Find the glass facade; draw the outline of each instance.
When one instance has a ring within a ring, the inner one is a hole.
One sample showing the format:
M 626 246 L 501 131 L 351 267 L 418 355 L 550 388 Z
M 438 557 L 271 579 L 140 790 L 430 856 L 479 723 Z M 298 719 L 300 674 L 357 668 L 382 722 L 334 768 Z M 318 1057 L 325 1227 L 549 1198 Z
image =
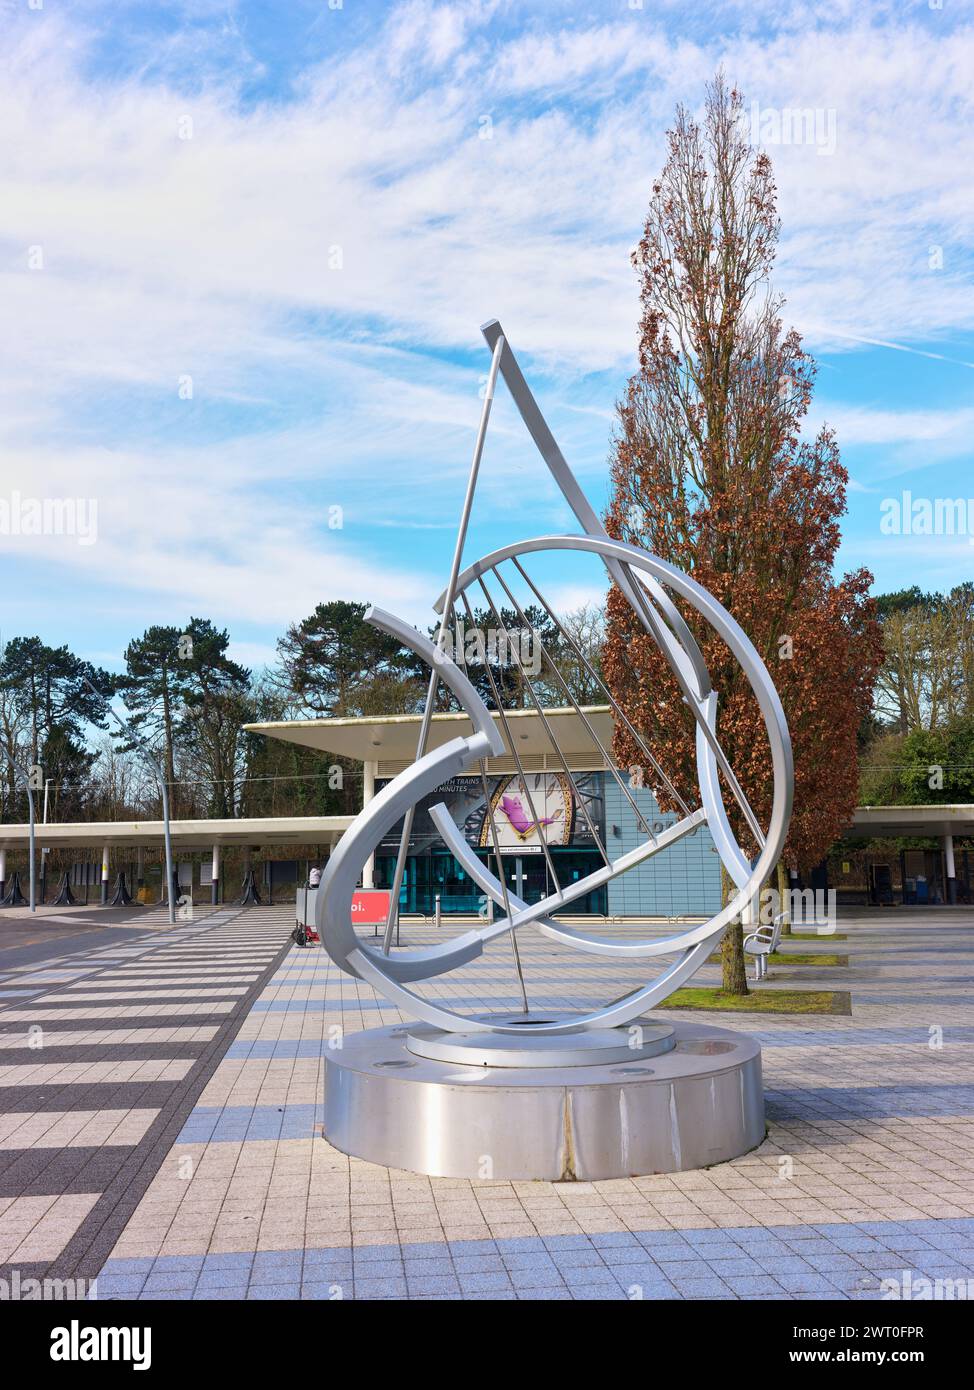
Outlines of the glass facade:
M 613 861 L 636 849 L 646 837 L 629 801 L 613 778 L 600 771 L 575 774 L 576 793 L 562 774 L 540 772 L 489 777 L 489 806 L 501 847 L 501 860 L 508 887 L 522 898 L 531 904 L 555 891 L 538 839 L 539 824 L 562 886 L 583 878 L 602 867 L 603 861 L 592 832 L 594 827 Z M 496 873 L 488 808 L 479 776 L 460 776 L 436 790 L 417 804 L 399 905 L 400 913 L 433 916 L 438 893 L 443 916 L 476 914 L 484 910 L 484 896 L 446 849 L 429 816 L 429 807 L 442 801 L 473 853 Z M 566 905 L 561 915 L 587 915 L 637 919 L 685 915 L 705 917 L 719 910 L 721 899 L 720 863 L 708 828 L 701 827 L 618 877 Z M 391 888 L 402 827 L 401 821 L 381 842 L 375 858 L 375 887 Z M 661 812 L 650 790 L 632 786 L 628 789 L 656 834 L 678 819 L 675 814 Z
M 446 915 L 471 915 L 483 911 L 484 895 L 442 845 L 439 850 L 429 847 L 422 852 L 408 855 L 398 908 L 401 914 L 434 915 L 435 895 L 440 894 L 441 914 Z M 543 853 L 526 853 L 521 856 L 503 854 L 501 860 L 509 890 L 514 893 L 519 892 L 518 876 L 520 864 L 520 896 L 529 903 L 537 902 L 555 890 Z M 560 882 L 564 885 L 578 880 L 602 866 L 602 859 L 596 850 L 555 849 L 550 851 Z M 575 900 L 567 910 L 573 915 L 604 915 L 607 910 L 607 893 L 603 886 Z M 376 888 L 391 888 L 396 860 L 394 854 L 376 856 L 374 880 Z M 477 850 L 477 857 L 495 873 L 496 869 L 493 853 Z
M 508 888 L 531 904 L 557 891 L 538 835 L 542 836 L 562 888 L 587 876 L 604 864 L 594 836 L 605 839 L 605 788 L 603 772 L 577 773 L 573 780 L 553 771 L 488 776 L 486 797 L 480 775 L 459 775 L 420 800 L 415 810 L 399 905 L 400 914 L 434 915 L 437 893 L 442 915 L 472 915 L 486 910 L 485 896 L 446 849 L 429 815 L 430 807 L 443 803 L 474 854 L 497 874 L 494 836 L 501 848 L 500 861 Z M 375 859 L 374 886 L 391 888 L 402 830 L 401 821 L 381 841 Z M 608 894 L 603 886 L 573 900 L 564 910 L 571 914 L 606 915 Z

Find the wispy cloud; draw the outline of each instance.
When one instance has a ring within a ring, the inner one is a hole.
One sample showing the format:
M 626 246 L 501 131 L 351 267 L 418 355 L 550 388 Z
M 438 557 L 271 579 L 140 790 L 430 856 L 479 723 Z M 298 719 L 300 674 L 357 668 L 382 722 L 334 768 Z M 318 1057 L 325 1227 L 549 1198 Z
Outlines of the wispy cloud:
M 6 365 L 0 384 L 0 485 L 47 494 L 84 489 L 100 498 L 101 536 L 87 554 L 23 538 L 6 554 L 26 566 L 52 565 L 81 592 L 103 596 L 123 579 L 129 598 L 116 598 L 119 627 L 167 605 L 210 606 L 221 620 L 280 627 L 326 596 L 371 597 L 421 620 L 440 580 L 479 408 L 477 393 L 486 364 L 475 326 L 496 313 L 512 333 L 570 455 L 600 498 L 614 400 L 634 359 L 637 288 L 628 263 L 677 100 L 696 104 L 718 63 L 762 107 L 834 110 L 836 151 L 825 159 L 808 145 L 772 145 L 785 229 L 778 282 L 789 298 L 788 316 L 817 346 L 839 351 L 870 343 L 966 362 L 947 342 L 974 323 L 968 238 L 974 194 L 957 170 L 974 165 L 974 29 L 941 13 L 839 3 L 823 18 L 798 5 L 728 4 L 688 21 L 685 5 L 593 6 L 591 19 L 547 5 L 434 4 L 419 0 L 365 14 L 301 3 L 275 14 L 273 41 L 247 6 L 132 7 L 6 12 L 0 91 L 5 150 L 0 206 L 0 273 Z M 564 525 L 564 510 L 506 401 L 497 401 L 472 543 L 496 543 L 498 526 Z M 969 410 L 900 410 L 881 402 L 838 415 L 844 445 L 921 445 L 948 455 L 969 432 Z M 343 527 L 328 531 L 328 507 L 342 507 Z
M 901 410 L 863 406 L 835 405 L 823 403 L 814 409 L 812 424 L 827 421 L 846 445 L 890 445 L 920 444 L 960 452 L 969 450 L 974 430 L 974 406 L 949 409 Z

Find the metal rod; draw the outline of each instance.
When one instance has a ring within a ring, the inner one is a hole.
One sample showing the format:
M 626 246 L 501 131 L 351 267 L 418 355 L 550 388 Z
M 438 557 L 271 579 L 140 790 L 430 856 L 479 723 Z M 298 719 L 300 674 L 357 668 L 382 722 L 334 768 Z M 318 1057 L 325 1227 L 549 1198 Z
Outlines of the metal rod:
M 175 920 L 175 911 L 173 881 L 173 860 L 170 823 L 170 808 L 167 782 L 161 765 L 159 771 L 159 778 L 162 797 L 165 855 L 167 882 L 167 896 L 169 921 L 172 925 Z
M 29 910 L 36 913 L 36 867 L 35 834 L 36 819 L 34 799 L 29 777 L 25 782 L 29 803 L 29 853 L 30 857 L 29 874 Z
M 688 683 L 677 665 L 668 663 L 675 679 L 699 729 L 710 747 L 719 769 L 723 774 L 754 836 L 759 848 L 763 848 L 765 839 L 762 829 L 714 731 L 710 728 Z M 661 638 L 656 612 L 643 586 L 633 574 L 628 565 L 619 565 L 628 582 L 630 591 L 627 595 L 641 613 L 645 624 L 660 650 L 665 653 L 666 647 Z
M 36 871 L 35 832 L 36 820 L 35 805 L 31 783 L 31 773 L 19 768 L 12 747 L 4 740 L 3 745 L 14 773 L 19 772 L 27 794 L 29 807 L 29 910 L 36 913 Z
M 510 729 L 509 724 L 494 677 L 485 653 L 485 669 L 497 710 L 499 721 L 512 753 L 519 776 L 523 784 L 528 801 L 530 815 L 538 832 L 542 850 L 557 893 L 561 894 L 561 885 L 546 842 L 541 830 L 541 823 L 536 810 L 525 771 L 521 762 L 515 737 Z M 471 626 L 474 626 L 474 619 L 466 593 L 461 595 Z M 488 594 L 488 601 L 493 605 Z
M 542 414 L 497 320 L 492 320 L 482 327 L 483 336 L 492 349 L 503 347 L 501 372 L 525 424 L 555 481 L 588 536 L 610 539 L 605 527 L 581 489 Z M 715 734 L 711 729 L 678 668 L 672 667 L 675 678 L 708 745 L 760 848 L 766 843 L 759 823 Z M 660 639 L 655 613 L 647 598 L 644 587 L 626 563 L 607 558 L 604 562 L 610 576 L 640 615 L 647 629 L 664 652 L 666 648 Z
M 485 800 L 485 810 L 489 822 L 493 849 L 498 870 L 498 875 L 501 883 L 504 911 L 509 921 L 512 915 L 501 853 L 486 774 L 486 760 L 480 760 L 482 787 Z M 509 935 L 525 1014 L 530 1013 L 523 970 L 516 936 L 517 928 L 512 926 Z
M 577 788 L 568 766 L 568 762 L 560 746 L 530 681 L 525 675 L 521 661 L 493 598 L 487 589 L 481 576 L 478 581 L 508 642 L 516 664 L 521 675 L 525 681 L 527 690 L 555 751 L 561 762 L 578 804 L 581 809 L 593 838 L 607 867 L 612 863 L 588 810 L 585 799 L 577 794 Z M 540 821 L 535 817 L 538 833 L 543 845 L 545 841 L 541 830 Z
M 656 841 L 649 823 L 635 801 L 628 786 L 615 766 L 612 758 L 579 704 L 536 630 L 532 628 L 526 616 L 497 568 L 493 566 L 491 571 L 500 583 L 520 620 L 529 627 L 538 643 L 541 654 L 548 662 L 556 678 L 597 747 L 617 784 L 628 800 L 636 817 L 650 839 Z M 550 606 L 544 603 L 545 610 L 553 616 Z
M 504 910 L 508 920 L 512 919 L 508 891 L 503 866 L 496 826 L 486 773 L 486 759 L 479 759 L 479 767 L 485 804 L 485 811 L 490 829 L 492 845 L 502 892 Z M 517 928 L 512 926 L 509 936 L 525 1014 L 530 1013 L 520 954 L 516 936 Z M 467 670 L 465 654 L 461 658 L 462 669 Z M 468 615 L 470 611 L 464 595 L 465 607 Z M 492 905 L 492 899 L 488 898 L 488 903 Z M 493 921 L 491 911 L 489 921 Z
M 442 651 L 443 639 L 452 615 L 457 581 L 485 442 L 486 434 L 504 343 L 502 335 L 494 347 L 458 531 L 448 586 L 437 639 L 437 647 Z M 382 948 L 383 954 L 389 955 L 394 923 L 397 919 L 399 898 L 414 818 L 414 807 L 410 806 L 405 815 L 396 864 Z M 435 663 L 430 678 L 417 747 L 417 761 L 424 756 L 439 677 Z

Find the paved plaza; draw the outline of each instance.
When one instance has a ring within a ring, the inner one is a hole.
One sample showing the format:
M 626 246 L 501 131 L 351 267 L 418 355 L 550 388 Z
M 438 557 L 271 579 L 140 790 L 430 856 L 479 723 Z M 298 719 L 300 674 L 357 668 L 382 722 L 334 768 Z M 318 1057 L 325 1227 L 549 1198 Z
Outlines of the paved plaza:
M 370 988 L 341 974 L 321 950 L 299 950 L 288 941 L 294 913 L 285 908 L 226 908 L 171 927 L 157 908 L 118 914 L 68 913 L 23 925 L 23 915 L 0 919 L 0 1275 L 95 1278 L 99 1298 L 185 1299 L 408 1298 L 483 1299 L 867 1299 L 880 1297 L 882 1280 L 974 1281 L 974 914 L 962 909 L 862 913 L 839 918 L 846 942 L 799 942 L 785 949 L 849 953 L 849 968 L 772 968 L 767 988 L 848 989 L 852 1016 L 714 1015 L 711 1022 L 757 1035 L 763 1048 L 769 1136 L 757 1151 L 710 1170 L 594 1183 L 491 1182 L 428 1178 L 347 1158 L 321 1137 L 322 1054 L 347 1032 L 401 1021 Z M 547 1007 L 613 998 L 640 979 L 639 970 L 576 955 L 526 930 L 519 938 L 531 1005 Z M 509 942 L 501 939 L 479 961 L 428 989 L 459 1008 L 516 1008 L 519 1001 Z M 403 943 L 418 945 L 436 936 L 431 928 L 403 926 Z M 709 965 L 697 980 L 716 982 L 719 968 Z

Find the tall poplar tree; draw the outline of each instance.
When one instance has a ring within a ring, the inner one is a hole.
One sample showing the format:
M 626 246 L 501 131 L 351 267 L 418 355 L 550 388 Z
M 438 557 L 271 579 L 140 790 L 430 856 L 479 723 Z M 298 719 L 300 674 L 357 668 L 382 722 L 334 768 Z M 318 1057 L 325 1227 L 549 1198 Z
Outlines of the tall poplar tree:
M 867 570 L 832 578 L 848 479 L 833 432 L 825 427 L 811 440 L 799 434 L 812 396 L 815 368 L 795 330 L 784 331 L 770 278 L 780 231 L 771 161 L 749 145 L 742 99 L 719 75 L 709 87 L 702 122 L 680 107 L 668 139 L 667 161 L 652 194 L 643 236 L 633 256 L 642 301 L 638 367 L 618 408 L 608 529 L 617 537 L 640 544 L 694 576 L 729 610 L 748 634 L 771 672 L 785 708 L 795 754 L 795 807 L 785 862 L 808 871 L 847 825 L 858 796 L 857 732 L 868 713 L 882 646 Z M 655 747 L 660 762 L 684 797 L 697 796 L 693 721 L 665 662 L 618 590 L 609 595 L 604 671 L 616 697 Z M 737 664 L 718 637 L 688 609 L 683 612 L 700 643 L 719 697 L 718 735 L 757 817 L 766 823 L 773 790 L 767 741 L 757 705 Z M 725 991 L 747 992 L 740 924 L 728 930 L 723 949 Z M 752 856 L 757 849 L 727 788 L 725 799 L 739 843 Z M 616 754 L 625 765 L 639 764 L 639 749 L 621 727 L 615 734 Z

